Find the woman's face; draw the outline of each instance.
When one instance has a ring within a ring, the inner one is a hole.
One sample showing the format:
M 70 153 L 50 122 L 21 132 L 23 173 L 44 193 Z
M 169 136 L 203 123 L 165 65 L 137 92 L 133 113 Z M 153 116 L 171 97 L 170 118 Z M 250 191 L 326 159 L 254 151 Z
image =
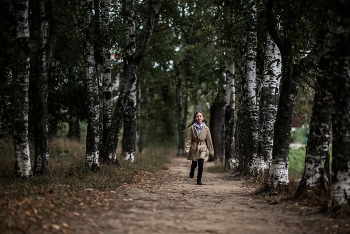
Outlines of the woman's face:
M 197 113 L 195 116 L 195 121 L 198 122 L 196 123 L 200 125 L 200 123 L 201 125 L 204 119 L 204 115 L 203 117 L 202 113 Z

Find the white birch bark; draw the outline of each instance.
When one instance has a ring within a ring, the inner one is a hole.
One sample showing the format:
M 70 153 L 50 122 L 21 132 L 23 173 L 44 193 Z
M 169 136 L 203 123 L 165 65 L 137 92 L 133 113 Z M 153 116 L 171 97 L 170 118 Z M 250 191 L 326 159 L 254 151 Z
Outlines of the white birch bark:
M 28 100 L 29 75 L 30 69 L 30 58 L 29 51 L 30 53 L 29 42 L 30 39 L 28 17 L 28 0 L 23 0 L 15 2 L 17 21 L 16 34 L 18 49 L 17 70 L 17 74 L 15 98 L 14 136 L 15 151 L 16 159 L 16 175 L 23 177 L 28 177 L 32 175 L 32 171 L 31 167 L 30 158 L 28 134 L 28 111 L 29 107 Z
M 110 129 L 106 143 L 104 147 L 104 158 L 111 159 L 114 157 L 116 148 L 118 144 L 118 139 L 122 123 L 122 118 L 129 99 L 129 95 L 132 85 L 135 81 L 138 68 L 140 62 L 144 55 L 146 49 L 151 38 L 153 34 L 154 28 L 158 19 L 159 10 L 162 2 L 161 0 L 157 1 L 148 1 L 148 14 L 145 25 L 143 34 L 136 50 L 135 44 L 131 43 L 127 45 L 126 44 L 125 53 L 124 71 L 123 69 L 124 79 L 122 80 L 121 89 L 113 112 L 111 129 Z M 135 32 L 133 33 L 131 28 L 127 30 L 131 30 L 129 35 L 134 38 L 129 42 L 135 41 Z M 113 162 L 119 165 L 117 159 Z
M 235 111 L 235 78 L 234 80 L 235 74 L 235 65 L 233 59 L 233 53 L 231 49 L 228 49 L 227 59 L 226 64 L 226 102 L 229 104 L 226 106 L 225 113 L 225 157 L 228 161 L 228 165 L 227 165 L 230 169 L 236 167 L 235 153 L 235 138 L 234 133 Z
M 102 148 L 106 141 L 111 124 L 112 112 L 112 95 L 111 72 L 111 57 L 109 48 L 109 44 L 105 42 L 102 46 L 103 64 L 102 62 L 103 72 L 102 88 L 103 94 L 103 109 L 102 113 L 103 117 L 102 144 Z M 109 14 L 109 10 L 111 6 L 110 0 L 101 0 L 101 28 L 103 32 L 102 35 L 104 35 L 105 39 L 108 38 Z
M 131 161 L 129 162 L 134 162 L 135 158 L 136 136 L 136 108 L 137 102 L 136 98 L 137 90 L 137 83 L 138 79 L 135 73 L 136 78 L 132 85 L 129 96 L 129 100 L 123 116 L 124 126 L 123 138 L 122 145 L 122 157 L 126 160 Z
M 274 133 L 271 172 L 273 173 L 270 178 L 269 185 L 275 187 L 277 186 L 282 189 L 289 183 L 288 174 L 288 158 L 291 132 L 292 118 L 296 99 L 301 81 L 311 69 L 315 67 L 325 52 L 323 45 L 324 38 L 324 34 L 319 32 L 316 39 L 316 42 L 309 53 L 296 64 L 294 58 L 294 53 L 292 43 L 289 38 L 283 36 L 283 34 L 278 27 L 274 13 L 274 0 L 266 0 L 266 5 L 267 27 L 270 34 L 274 41 L 278 46 L 281 52 L 282 60 L 282 77 L 283 77 L 274 129 Z
M 326 37 L 325 49 L 327 50 L 326 54 L 321 58 L 318 67 L 315 87 L 315 91 L 312 110 L 312 114 L 310 122 L 310 129 L 306 149 L 304 172 L 295 195 L 297 197 L 303 194 L 307 191 L 312 190 L 315 192 L 324 192 L 330 190 L 330 169 L 329 165 L 330 161 L 330 155 L 329 150 L 331 131 L 331 117 L 333 100 L 332 99 L 332 78 L 334 75 L 334 59 L 336 40 L 335 41 L 336 26 L 331 19 L 334 17 L 329 17 L 328 30 Z M 333 13 L 329 11 L 328 15 L 333 15 Z
M 336 62 L 335 66 L 337 71 L 333 77 L 333 102 L 332 125 L 333 138 L 332 141 L 332 161 L 331 180 L 332 178 L 331 195 L 329 205 L 331 208 L 343 206 L 350 207 L 350 193 L 350 128 L 350 66 L 349 29 L 345 26 L 344 21 L 340 21 L 338 27 L 337 37 Z
M 87 89 L 87 107 L 88 111 L 87 118 L 88 125 L 86 139 L 86 158 L 85 167 L 89 170 L 96 170 L 100 169 L 98 143 L 99 145 L 99 118 L 100 112 L 96 66 L 94 54 L 93 27 L 92 0 L 86 0 L 88 1 L 79 2 L 74 17 L 75 31 L 82 48 L 86 65 Z
M 242 151 L 240 150 L 241 155 L 239 159 L 241 165 L 240 168 L 241 172 L 246 173 L 254 173 L 253 168 L 254 162 L 256 159 L 257 154 L 258 134 L 258 115 L 257 111 L 256 94 L 256 67 L 257 45 L 256 16 L 257 18 L 256 5 L 255 0 L 250 0 L 249 2 L 250 12 L 248 32 L 247 41 L 247 47 L 246 54 L 244 60 L 245 68 L 244 70 L 245 80 L 243 83 L 243 94 L 242 100 L 241 107 L 245 106 L 246 111 L 242 110 L 240 124 L 244 124 L 240 127 L 244 133 L 243 134 L 243 138 L 240 139 L 240 147 L 242 147 Z
M 127 57 L 124 61 L 124 65 L 125 71 L 129 71 L 124 74 L 125 79 L 130 79 L 126 76 L 134 76 L 133 82 L 128 96 L 127 101 L 126 107 L 123 115 L 123 119 L 124 127 L 122 145 L 122 158 L 129 161 L 133 162 L 135 158 L 136 136 L 136 98 L 137 76 L 136 74 L 137 70 L 130 72 L 130 59 L 135 55 L 136 49 L 136 35 L 135 18 L 135 14 L 133 10 L 134 6 L 134 1 L 125 2 L 123 4 L 124 12 L 124 18 L 126 30 L 126 51 Z
M 260 176 L 267 173 L 270 168 L 271 163 L 272 159 L 273 139 L 274 135 L 274 126 L 276 118 L 277 110 L 278 97 L 280 78 L 281 80 L 281 70 L 282 66 L 281 55 L 279 50 L 277 46 L 273 41 L 268 33 L 265 54 L 265 60 L 263 76 L 263 80 L 261 92 L 260 106 L 259 131 L 259 142 L 258 155 L 254 165 L 254 169 Z

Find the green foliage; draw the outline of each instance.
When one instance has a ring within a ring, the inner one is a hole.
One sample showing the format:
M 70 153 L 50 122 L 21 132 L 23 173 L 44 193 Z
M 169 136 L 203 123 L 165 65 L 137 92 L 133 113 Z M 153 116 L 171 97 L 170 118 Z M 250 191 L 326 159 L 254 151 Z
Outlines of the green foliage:
M 207 167 L 207 171 L 211 173 L 223 173 L 228 171 L 225 169 L 225 165 L 222 163 L 218 163 L 212 166 Z
M 326 26 L 326 22 L 327 16 L 326 12 L 330 7 L 329 2 L 325 1 L 317 1 L 317 2 L 310 0 L 298 0 L 296 1 L 275 1 L 275 13 L 280 19 L 280 24 L 282 35 L 290 40 L 293 45 L 293 47 L 295 54 L 295 59 L 300 59 L 304 57 L 305 53 L 308 53 L 311 47 L 315 42 L 316 35 L 318 31 Z
M 301 178 L 302 175 L 304 170 L 305 162 L 306 149 L 303 145 L 303 147 L 295 148 L 290 148 L 289 153 L 289 176 L 292 178 L 297 179 Z M 330 156 L 330 161 L 329 165 L 331 170 L 332 160 L 332 147 L 329 148 Z
M 68 136 L 69 128 L 69 124 L 66 122 L 64 122 L 59 125 L 56 136 L 59 138 L 64 138 Z M 81 121 L 79 122 L 80 128 L 80 132 L 82 141 L 84 141 L 86 139 L 87 127 L 87 123 L 85 121 Z
M 300 128 L 296 128 L 292 130 L 291 135 L 291 143 L 293 143 L 306 144 L 309 132 L 309 126 L 307 125 L 302 125 L 304 126 Z
M 289 177 L 297 179 L 301 177 L 303 173 L 305 162 L 305 155 L 306 151 L 305 147 L 301 147 L 299 148 L 290 148 L 289 153 Z

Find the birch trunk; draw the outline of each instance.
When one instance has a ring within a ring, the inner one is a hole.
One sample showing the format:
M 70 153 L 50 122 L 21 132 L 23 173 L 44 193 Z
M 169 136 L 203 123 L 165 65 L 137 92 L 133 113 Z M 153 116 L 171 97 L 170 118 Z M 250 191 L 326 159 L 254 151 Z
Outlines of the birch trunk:
M 48 80 L 47 59 L 46 55 L 47 41 L 47 26 L 48 22 L 45 10 L 46 6 L 45 0 L 41 0 L 39 3 L 40 30 L 39 32 L 40 40 L 38 49 L 39 53 L 38 77 L 35 83 L 36 92 L 35 97 L 35 113 L 36 117 L 35 128 L 35 153 L 34 174 L 43 174 L 49 172 L 49 165 L 48 161 L 49 157 L 48 127 L 48 111 L 47 107 L 48 89 Z
M 232 26 L 235 22 L 234 21 L 235 11 L 234 2 L 227 0 L 225 0 L 223 12 L 224 12 L 224 34 L 226 37 L 225 44 L 226 42 L 226 50 L 225 65 L 226 63 L 225 74 L 226 83 L 225 86 L 226 90 L 225 101 L 226 104 L 224 112 L 224 141 L 225 167 L 227 171 L 231 170 L 235 166 L 233 162 L 235 155 L 235 138 L 234 134 L 235 128 L 235 85 L 235 64 L 234 60 L 235 52 L 234 46 L 232 44 L 230 39 L 235 36 L 235 32 Z
M 274 133 L 272 159 L 272 163 L 270 171 L 270 175 L 269 184 L 270 188 L 282 188 L 289 183 L 288 172 L 288 159 L 290 139 L 291 134 L 292 118 L 297 95 L 301 81 L 311 69 L 316 66 L 320 58 L 326 52 L 323 48 L 323 42 L 326 32 L 320 31 L 318 35 L 317 40 L 312 49 L 307 56 L 300 60 L 299 64 L 294 64 L 294 60 L 293 47 L 289 39 L 282 36 L 278 28 L 273 9 L 273 0 L 266 0 L 267 20 L 267 25 L 269 33 L 280 50 L 282 59 L 282 84 L 274 129 Z
M 124 129 L 123 133 L 122 148 L 122 158 L 131 162 L 134 162 L 135 158 L 136 138 L 136 97 L 137 89 L 136 91 L 137 83 L 137 76 L 134 82 L 133 82 L 131 90 L 129 95 L 129 99 L 124 112 L 123 119 Z
M 98 87 L 96 68 L 96 64 L 94 55 L 95 51 L 94 52 L 93 23 L 92 25 L 93 17 L 92 1 L 87 1 L 76 3 L 79 4 L 77 11 L 74 16 L 76 34 L 83 49 L 84 58 L 86 65 L 87 87 L 87 107 L 88 111 L 87 118 L 88 125 L 86 139 L 86 160 L 85 165 L 86 169 L 95 171 L 100 169 L 98 144 L 99 142 L 99 117 L 100 113 Z
M 126 160 L 133 162 L 135 158 L 136 136 L 136 102 L 137 72 L 138 66 L 136 66 L 134 71 L 129 71 L 129 65 L 132 64 L 131 58 L 135 55 L 136 51 L 136 35 L 135 20 L 134 5 L 134 1 L 125 2 L 123 4 L 123 10 L 124 20 L 126 27 L 126 57 L 124 61 L 124 70 L 127 71 L 126 77 L 124 73 L 124 79 L 129 80 L 133 80 L 132 86 L 128 95 L 124 112 L 123 117 L 124 129 L 123 133 L 122 148 L 122 157 Z
M 330 190 L 330 171 L 329 162 L 330 158 L 329 149 L 330 139 L 332 104 L 332 79 L 334 71 L 333 66 L 334 68 L 335 38 L 335 30 L 333 25 L 329 24 L 329 29 L 326 37 L 327 43 L 325 43 L 327 53 L 320 59 L 318 73 L 315 88 L 315 92 L 313 104 L 309 135 L 306 148 L 304 172 L 295 195 L 296 197 L 301 195 L 308 190 L 312 190 L 323 193 Z
M 15 86 L 16 87 L 14 104 L 15 108 L 14 125 L 14 138 L 16 162 L 15 163 L 16 174 L 21 177 L 30 177 L 32 174 L 30 159 L 28 132 L 28 110 L 29 106 L 28 101 L 29 72 L 30 72 L 30 52 L 29 41 L 30 39 L 28 17 L 28 0 L 16 1 L 15 6 L 17 19 L 16 34 L 18 48 L 17 67 L 17 74 Z
M 146 82 L 145 87 L 142 87 L 140 84 L 140 93 L 142 93 L 142 95 L 140 95 L 140 102 L 137 103 L 140 104 L 140 110 L 139 108 L 140 114 L 139 134 L 138 148 L 138 152 L 141 154 L 143 154 L 145 152 L 147 135 L 146 136 L 147 130 L 146 132 L 147 126 L 148 112 L 146 111 L 141 111 L 147 109 L 147 105 L 149 102 L 148 98 L 149 94 L 149 84 L 147 83 Z M 138 78 L 140 76 L 139 74 Z M 141 84 L 141 82 L 138 83 Z M 141 108 L 142 105 L 142 110 Z
M 235 72 L 235 65 L 233 59 L 233 53 L 229 48 L 228 52 L 226 64 L 226 100 L 227 104 L 225 110 L 225 168 L 228 170 L 234 166 L 230 164 L 234 158 L 235 145 L 234 144 L 235 140 L 234 133 L 235 109 L 235 78 L 234 80 Z
M 109 14 L 109 10 L 111 6 L 110 0 L 101 0 L 101 25 L 102 33 L 104 40 L 102 47 L 102 58 L 103 78 L 102 82 L 103 100 L 103 104 L 102 117 L 103 121 L 102 130 L 102 140 L 101 155 L 103 155 L 103 146 L 105 145 L 109 130 L 111 125 L 112 111 L 112 95 L 111 72 L 111 61 L 109 48 L 108 38 Z
M 269 171 L 271 163 L 272 157 L 273 142 L 274 130 L 274 126 L 276 118 L 279 89 L 279 85 L 281 77 L 281 65 L 282 67 L 281 55 L 279 49 L 272 39 L 268 33 L 265 54 L 265 60 L 260 102 L 259 133 L 259 142 L 257 159 L 254 166 L 255 166 L 254 170 L 258 172 L 258 176 L 263 176 Z
M 158 18 L 158 12 L 162 1 L 150 0 L 148 3 L 148 16 L 142 37 L 139 44 L 136 49 L 135 40 L 136 32 L 132 32 L 132 22 L 130 18 L 126 23 L 127 25 L 127 42 L 128 42 L 125 48 L 125 60 L 124 65 L 126 65 L 123 71 L 124 78 L 122 81 L 120 94 L 119 94 L 113 114 L 111 127 L 104 147 L 104 158 L 108 159 L 109 162 L 115 162 L 118 166 L 119 164 L 116 158 L 115 151 L 117 147 L 118 143 L 118 139 L 120 132 L 122 121 L 123 113 L 127 105 L 129 98 L 129 96 L 132 86 L 136 79 L 136 76 L 139 64 L 144 55 L 145 51 L 152 36 L 156 22 Z M 126 6 L 126 1 L 124 1 L 122 6 Z M 128 12 L 126 16 L 130 17 Z
M 333 102 L 332 125 L 332 151 L 332 159 L 333 157 L 331 176 L 332 181 L 331 196 L 329 203 L 329 207 L 331 208 L 343 206 L 349 207 L 350 187 L 350 106 L 350 65 L 349 61 L 350 57 L 349 40 L 349 28 L 344 27 L 344 21 L 340 21 L 337 32 L 336 60 L 335 63 L 336 71 L 333 80 Z
M 240 105 L 240 109 L 242 109 L 239 122 L 241 131 L 240 146 L 241 147 L 239 161 L 240 166 L 239 167 L 240 172 L 244 174 L 248 173 L 249 174 L 253 173 L 253 164 L 256 159 L 257 154 L 258 132 L 258 116 L 256 102 L 256 67 L 257 45 L 256 16 L 256 4 L 254 0 L 249 1 L 250 13 L 248 26 L 247 47 L 244 59 L 244 81 L 242 81 L 242 102 Z

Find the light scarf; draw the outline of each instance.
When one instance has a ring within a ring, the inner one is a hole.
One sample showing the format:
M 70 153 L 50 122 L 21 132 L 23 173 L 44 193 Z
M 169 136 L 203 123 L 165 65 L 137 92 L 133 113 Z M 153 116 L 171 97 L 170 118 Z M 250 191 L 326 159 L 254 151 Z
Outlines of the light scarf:
M 196 122 L 192 125 L 195 127 L 197 134 L 198 136 L 202 130 L 206 125 L 203 121 L 201 125 L 196 124 L 198 123 Z

